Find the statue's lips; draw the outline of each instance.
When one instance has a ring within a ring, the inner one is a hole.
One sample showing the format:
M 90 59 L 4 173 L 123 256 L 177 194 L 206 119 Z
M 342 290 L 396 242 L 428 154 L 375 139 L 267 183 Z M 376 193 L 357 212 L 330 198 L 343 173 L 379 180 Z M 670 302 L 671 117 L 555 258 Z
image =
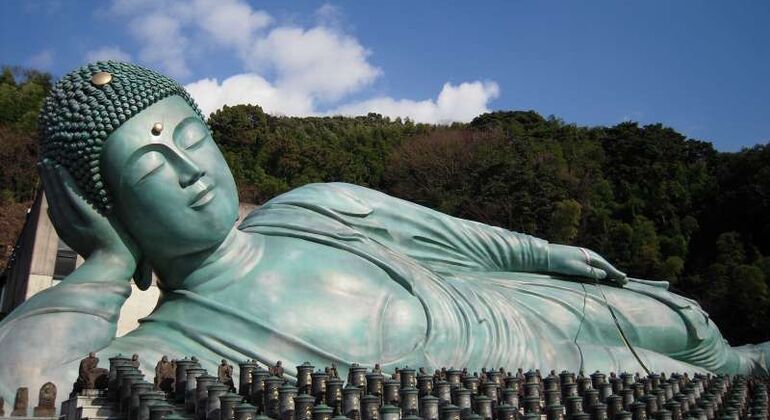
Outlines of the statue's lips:
M 204 206 L 208 203 L 214 198 L 215 194 L 213 185 L 207 185 L 204 189 L 194 196 L 195 197 L 191 200 L 190 207 L 196 209 Z

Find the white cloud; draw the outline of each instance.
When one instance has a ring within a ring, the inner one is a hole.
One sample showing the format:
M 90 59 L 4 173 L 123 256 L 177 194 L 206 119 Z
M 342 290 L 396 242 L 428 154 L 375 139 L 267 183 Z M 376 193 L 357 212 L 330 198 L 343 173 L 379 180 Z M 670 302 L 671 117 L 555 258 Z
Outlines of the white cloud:
M 148 13 L 132 20 L 130 24 L 133 35 L 143 44 L 138 54 L 141 60 L 160 65 L 162 69 L 175 77 L 183 78 L 188 77 L 191 73 L 186 57 L 186 49 L 189 43 L 188 38 L 183 35 L 181 22 L 172 16 L 158 12 L 159 13 Z
M 133 61 L 131 55 L 120 48 L 116 46 L 106 46 L 95 50 L 87 52 L 85 56 L 86 61 L 90 62 L 111 60 L 127 62 Z
M 340 10 L 335 6 L 331 4 L 327 3 L 324 4 L 316 10 L 315 15 L 318 22 L 319 26 L 322 26 L 332 28 L 342 28 L 343 16 Z
M 303 116 L 324 114 L 354 116 L 375 112 L 387 116 L 409 118 L 416 122 L 435 123 L 447 123 L 457 121 L 467 122 L 482 113 L 489 112 L 488 103 L 499 95 L 499 88 L 496 83 L 478 81 L 456 85 L 446 83 L 436 98 L 419 101 L 404 99 L 398 100 L 388 97 L 379 97 L 364 101 L 343 105 L 327 112 L 321 112 L 316 109 L 311 95 L 283 89 L 272 84 L 257 74 L 249 73 L 227 78 L 220 83 L 215 79 L 203 79 L 185 86 L 206 115 L 226 105 L 249 104 L 260 105 L 267 113 L 295 116 Z
M 45 49 L 30 57 L 27 61 L 27 63 L 30 67 L 41 70 L 45 70 L 49 69 L 52 65 L 54 60 L 54 53 L 49 49 Z
M 297 116 L 327 114 L 363 114 L 375 112 L 394 117 L 408 117 L 416 121 L 438 123 L 454 121 L 467 121 L 488 110 L 488 104 L 500 94 L 496 83 L 476 81 L 455 85 L 446 83 L 436 98 L 423 100 L 397 99 L 384 96 L 347 104 L 343 102 L 350 94 L 359 93 L 383 74 L 382 70 L 370 61 L 371 52 L 343 27 L 340 10 L 326 3 L 314 13 L 317 23 L 308 27 L 281 24 L 265 11 L 256 9 L 243 0 L 114 0 L 107 12 L 126 22 L 130 32 L 141 45 L 137 54 L 139 61 L 155 66 L 177 78 L 186 79 L 193 75 L 192 68 L 211 53 L 232 54 L 241 64 L 234 76 L 223 79 L 205 78 L 186 84 L 188 89 L 206 114 L 228 105 L 253 103 L 262 106 L 266 112 Z M 105 48 L 92 53 L 121 53 L 120 48 L 110 52 Z
M 257 74 L 250 73 L 233 76 L 224 80 L 220 83 L 215 79 L 203 79 L 189 84 L 185 86 L 206 116 L 225 105 L 249 104 L 260 105 L 267 113 L 290 115 L 310 115 L 314 113 L 312 98 L 302 93 L 282 91 Z
M 467 122 L 482 113 L 489 112 L 488 103 L 499 96 L 499 86 L 493 82 L 474 81 L 462 83 L 456 86 L 446 82 L 436 100 L 431 99 L 419 101 L 404 99 L 398 100 L 388 97 L 381 97 L 344 105 L 327 113 L 331 115 L 361 115 L 370 112 L 374 112 L 391 117 L 407 117 L 417 122 L 432 123 L 447 123 L 456 121 Z
M 268 27 L 272 22 L 272 17 L 264 11 L 255 11 L 247 4 L 236 1 L 198 0 L 193 3 L 196 10 L 196 23 L 221 45 L 235 47 L 239 49 L 246 49 L 253 42 L 259 31 Z
M 323 102 L 334 101 L 371 83 L 381 74 L 381 70 L 368 62 L 369 52 L 354 37 L 344 34 L 331 26 L 340 19 L 338 10 L 329 5 L 322 6 L 317 13 L 320 25 L 309 28 L 275 25 L 274 19 L 267 12 L 254 9 L 244 0 L 196 0 L 189 2 L 181 0 L 136 1 L 116 0 L 110 9 L 111 13 L 127 20 L 131 33 L 142 44 L 138 55 L 141 60 L 158 66 L 175 77 L 185 78 L 191 75 L 189 58 L 198 54 L 205 55 L 202 49 L 230 50 L 239 58 L 247 71 L 275 72 L 275 85 L 313 96 L 314 100 Z
M 338 33 L 328 28 L 319 26 L 308 30 L 294 27 L 281 27 L 273 29 L 264 39 L 258 40 L 248 55 L 249 63 L 253 70 L 273 68 L 278 76 L 275 84 L 285 88 L 305 92 L 323 101 L 334 101 L 369 84 L 381 74 L 381 70 L 367 62 L 367 57 L 370 53 L 353 37 Z

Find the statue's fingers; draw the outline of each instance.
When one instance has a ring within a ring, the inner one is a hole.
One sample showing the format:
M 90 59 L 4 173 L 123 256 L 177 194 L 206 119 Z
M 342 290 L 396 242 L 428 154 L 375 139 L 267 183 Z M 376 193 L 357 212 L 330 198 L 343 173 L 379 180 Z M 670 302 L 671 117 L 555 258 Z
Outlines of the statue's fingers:
M 601 280 L 605 279 L 607 276 L 607 272 L 599 268 L 591 267 L 591 277 L 596 280 Z
M 615 268 L 615 267 L 608 263 L 607 262 L 605 266 L 600 267 L 606 271 L 607 271 L 608 275 L 609 278 L 617 280 L 623 280 L 626 278 L 626 274 Z
M 597 270 L 601 270 L 606 273 L 603 279 L 610 283 L 618 286 L 622 286 L 627 283 L 627 279 L 625 274 L 616 269 L 605 260 L 601 260 L 601 261 L 593 265 L 602 266 L 602 268 L 596 268 Z
M 62 165 L 57 165 L 56 169 L 56 173 L 60 180 L 63 186 L 63 190 L 68 202 L 71 206 L 75 217 L 77 217 L 79 224 L 83 224 L 86 218 L 90 213 L 95 211 L 83 198 L 79 188 L 67 170 Z
M 46 160 L 38 164 L 39 172 L 42 179 L 45 193 L 47 198 L 49 218 L 55 222 L 63 222 L 65 217 L 67 217 L 67 213 L 63 208 L 63 195 L 60 184 L 52 172 L 52 165 Z
M 625 280 L 627 276 L 626 275 L 625 273 L 619 270 L 610 264 L 608 268 L 605 268 L 606 271 L 608 271 L 608 276 L 614 279 L 621 281 Z
M 626 278 L 626 274 L 617 269 L 606 260 L 602 257 L 593 251 L 589 251 L 591 257 L 591 261 L 593 266 L 601 269 L 607 272 L 607 277 L 611 279 L 622 280 Z
M 57 186 L 52 178 L 51 173 L 51 168 L 49 163 L 45 160 L 38 163 L 37 165 L 40 176 L 43 182 L 43 186 L 49 201 L 55 196 L 57 195 Z

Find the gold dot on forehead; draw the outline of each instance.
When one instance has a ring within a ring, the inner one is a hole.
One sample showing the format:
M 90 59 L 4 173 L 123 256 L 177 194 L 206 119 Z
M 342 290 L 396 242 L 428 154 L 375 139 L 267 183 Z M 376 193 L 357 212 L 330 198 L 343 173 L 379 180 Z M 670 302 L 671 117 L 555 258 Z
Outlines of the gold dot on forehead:
M 103 71 L 93 74 L 91 78 L 91 82 L 96 86 L 102 86 L 107 84 L 111 82 L 113 78 L 112 74 L 108 72 Z
M 156 122 L 153 126 L 151 130 L 152 134 L 156 136 L 160 135 L 163 129 L 163 124 L 159 122 Z

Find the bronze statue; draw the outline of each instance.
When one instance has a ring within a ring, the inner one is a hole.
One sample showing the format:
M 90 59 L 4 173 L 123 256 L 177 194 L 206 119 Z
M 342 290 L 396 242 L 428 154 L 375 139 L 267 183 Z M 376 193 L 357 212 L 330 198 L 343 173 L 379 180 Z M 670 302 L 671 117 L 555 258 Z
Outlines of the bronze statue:
M 283 377 L 284 373 L 284 369 L 282 365 L 282 361 L 278 360 L 275 365 L 269 369 L 269 373 L 273 376 L 279 377 Z
M 15 395 L 13 411 L 11 413 L 11 417 L 26 417 L 28 413 L 28 388 L 24 387 L 19 387 Z
M 138 369 L 139 367 L 140 369 L 140 364 L 139 355 L 137 354 L 133 354 L 131 359 L 130 362 L 131 366 L 132 366 Z
M 56 413 L 56 402 L 57 388 L 53 383 L 48 382 L 42 386 L 39 392 L 38 406 L 34 408 L 34 417 L 54 417 Z
M 218 381 L 223 384 L 229 387 L 229 392 L 234 392 L 235 388 L 233 378 L 233 366 L 227 363 L 226 359 L 222 359 L 217 371 L 218 375 Z
M 103 368 L 98 367 L 99 360 L 96 356 L 94 352 L 90 352 L 87 357 L 80 361 L 78 377 L 76 384 L 76 388 L 80 390 L 101 389 L 105 388 L 108 375 L 108 370 Z
M 168 357 L 164 355 L 156 365 L 154 382 L 156 389 L 166 392 L 172 392 L 174 389 L 174 385 L 176 377 L 175 367 L 173 363 L 168 361 Z
M 537 368 L 755 373 L 766 372 L 770 344 L 732 348 L 697 303 L 669 291 L 666 283 L 631 279 L 596 252 L 458 218 L 360 186 L 336 182 L 305 185 L 271 199 L 238 223 L 238 192 L 231 172 L 195 102 L 181 85 L 157 72 L 127 63 L 98 62 L 68 73 L 51 91 L 40 114 L 41 142 L 39 165 L 53 223 L 61 238 L 85 259 L 85 263 L 57 285 L 33 296 L 0 321 L 0 395 L 9 398 L 18 383 L 38 387 L 47 381 L 62 382 L 75 373 L 77 365 L 60 356 L 61 347 L 75 353 L 96 349 L 107 354 L 143 352 L 143 357 L 158 358 L 163 354 L 197 354 L 203 368 L 214 369 L 221 358 L 287 360 L 286 377 L 295 375 L 295 366 L 307 360 L 317 367 L 336 363 L 344 376 L 353 361 L 368 367 L 379 361 L 388 374 L 397 366 L 503 366 Z M 131 277 L 141 290 L 150 286 L 154 270 L 163 294 L 153 312 L 133 332 L 115 338 L 115 327 L 122 306 L 131 292 Z M 25 367 L 33 364 L 39 373 L 31 377 Z

